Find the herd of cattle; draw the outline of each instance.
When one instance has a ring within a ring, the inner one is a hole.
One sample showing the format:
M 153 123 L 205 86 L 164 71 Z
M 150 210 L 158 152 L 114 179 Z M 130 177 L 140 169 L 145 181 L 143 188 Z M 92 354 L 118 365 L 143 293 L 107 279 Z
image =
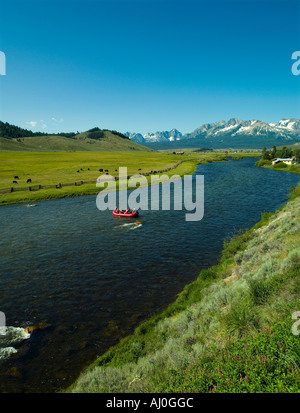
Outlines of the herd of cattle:
M 20 176 L 14 176 L 13 184 L 18 184 L 18 182 L 17 180 L 21 179 L 18 177 Z M 30 177 L 29 179 L 27 179 L 26 183 L 31 183 L 32 181 Z M 107 169 L 105 169 L 104 172 L 108 175 L 109 170 Z M 81 173 L 79 172 L 84 170 L 81 167 L 80 170 L 77 170 L 77 173 Z M 103 172 L 103 169 L 99 169 L 99 172 Z M 91 168 L 87 168 L 88 172 L 90 169 Z M 115 173 L 117 170 L 118 169 L 115 169 Z M 139 171 L 141 170 L 140 168 Z
M 17 176 L 15 176 L 14 179 L 13 184 L 17 184 L 19 183 L 15 180 L 17 179 L 21 179 Z M 29 179 L 27 179 L 26 183 L 31 183 L 32 181 L 30 177 Z

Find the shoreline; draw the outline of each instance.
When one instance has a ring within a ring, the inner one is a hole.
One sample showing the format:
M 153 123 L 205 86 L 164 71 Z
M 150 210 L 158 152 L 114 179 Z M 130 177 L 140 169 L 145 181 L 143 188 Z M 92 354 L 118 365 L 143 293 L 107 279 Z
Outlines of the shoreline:
M 231 282 L 239 281 L 239 277 L 235 271 L 236 263 L 236 255 L 241 254 L 251 241 L 256 234 L 267 228 L 275 217 L 280 216 L 281 212 L 289 207 L 294 200 L 300 197 L 300 184 L 298 183 L 287 202 L 273 213 L 263 213 L 260 221 L 256 223 L 253 227 L 240 235 L 234 237 L 227 243 L 224 242 L 224 248 L 222 252 L 222 258 L 213 266 L 207 269 L 201 271 L 197 279 L 193 282 L 185 286 L 181 293 L 178 294 L 178 298 L 165 309 L 139 325 L 132 334 L 121 339 L 117 345 L 113 346 L 86 368 L 82 372 L 74 383 L 61 392 L 90 392 L 90 381 L 97 371 L 101 376 L 101 371 L 107 370 L 109 372 L 118 369 L 122 372 L 129 364 L 133 370 L 133 366 L 138 364 L 139 360 L 145 359 L 149 356 L 149 352 L 141 351 L 137 359 L 135 354 L 132 354 L 131 346 L 135 343 L 135 347 L 141 340 L 143 342 L 147 341 L 147 334 L 150 339 L 154 340 L 153 336 L 161 323 L 165 323 L 169 320 L 177 319 L 179 315 L 188 310 L 189 306 L 194 304 L 203 298 L 202 292 L 213 285 L 224 284 L 224 272 L 227 278 Z M 156 389 L 150 391 L 166 392 L 166 389 Z M 159 345 L 153 346 L 151 350 L 159 349 Z M 115 391 L 105 387 L 105 392 Z M 133 390 L 132 391 L 139 392 L 139 390 Z
M 298 174 L 300 174 L 300 164 L 291 165 L 287 165 L 286 167 L 277 168 L 272 165 L 257 165 L 257 163 L 256 162 L 255 166 L 258 167 L 265 169 L 273 170 L 275 171 L 288 172 Z M 258 160 L 257 162 L 259 162 Z

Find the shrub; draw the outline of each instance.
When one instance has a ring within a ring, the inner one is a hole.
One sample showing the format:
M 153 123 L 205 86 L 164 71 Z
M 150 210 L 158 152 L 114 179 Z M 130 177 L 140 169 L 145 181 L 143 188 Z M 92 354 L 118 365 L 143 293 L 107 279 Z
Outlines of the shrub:
M 268 165 L 270 165 L 273 163 L 269 160 L 263 159 L 260 160 L 255 163 L 256 166 L 261 167 Z
M 211 268 L 207 268 L 209 269 L 203 269 L 200 273 L 200 277 L 205 280 L 211 279 L 210 280 L 217 278 L 216 277 L 216 272 Z
M 281 264 L 281 270 L 284 271 L 288 269 L 294 265 L 296 265 L 300 266 L 300 248 L 296 248 L 289 252 L 289 253 L 286 258 L 284 258 Z
M 268 225 L 269 222 L 271 217 L 274 214 L 271 212 L 262 212 L 261 215 L 261 219 L 254 227 L 255 229 L 260 228 L 264 226 Z
M 277 169 L 286 168 L 288 168 L 288 165 L 283 162 L 278 162 L 280 163 L 275 164 L 273 167 Z
M 250 279 L 249 282 L 250 296 L 255 306 L 256 305 L 260 305 L 264 304 L 272 293 L 273 289 L 271 283 L 267 281 L 255 279 Z
M 241 234 L 237 234 L 234 236 L 228 241 L 224 240 L 223 247 L 222 258 L 225 259 L 229 258 L 233 256 L 239 251 L 243 251 L 247 246 L 248 241 L 251 239 L 252 232 L 251 230 Z
M 256 328 L 257 324 L 257 318 L 252 304 L 250 300 L 244 297 L 242 297 L 240 302 L 233 305 L 228 313 L 224 317 L 224 319 L 228 333 L 235 336 L 240 337 L 244 336 L 247 333 Z
M 263 278 L 268 279 L 274 276 L 278 271 L 278 264 L 277 260 L 273 258 L 269 258 L 267 255 L 263 263 L 258 270 L 255 275 L 255 278 L 260 279 L 258 278 Z

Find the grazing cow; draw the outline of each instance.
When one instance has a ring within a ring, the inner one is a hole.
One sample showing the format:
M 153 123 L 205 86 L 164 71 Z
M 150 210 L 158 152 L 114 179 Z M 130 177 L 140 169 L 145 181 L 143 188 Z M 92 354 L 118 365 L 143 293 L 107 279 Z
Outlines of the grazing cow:
M 99 172 L 103 172 L 103 169 L 99 169 Z
M 14 179 L 19 179 L 19 177 L 17 176 L 15 176 Z
M 77 174 L 78 173 L 81 171 L 77 170 Z
M 90 170 L 90 168 L 87 169 Z
M 140 172 L 141 169 L 142 168 L 138 169 Z
M 114 170 L 117 171 L 117 169 Z
M 82 167 L 81 170 L 82 171 L 83 171 Z
M 17 181 L 13 181 L 13 184 L 18 184 L 18 182 Z
M 106 169 L 105 172 L 108 172 L 108 169 Z
M 31 179 L 27 179 L 26 183 L 29 183 L 33 181 Z

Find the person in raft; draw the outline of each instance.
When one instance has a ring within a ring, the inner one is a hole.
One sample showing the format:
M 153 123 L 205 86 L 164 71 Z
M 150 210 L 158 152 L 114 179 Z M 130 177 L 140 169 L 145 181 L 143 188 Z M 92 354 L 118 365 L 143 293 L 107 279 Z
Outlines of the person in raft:
M 128 208 L 125 210 L 118 211 L 120 210 L 117 208 L 113 211 L 116 213 L 126 214 L 130 214 L 135 212 L 135 209 L 132 211 Z

